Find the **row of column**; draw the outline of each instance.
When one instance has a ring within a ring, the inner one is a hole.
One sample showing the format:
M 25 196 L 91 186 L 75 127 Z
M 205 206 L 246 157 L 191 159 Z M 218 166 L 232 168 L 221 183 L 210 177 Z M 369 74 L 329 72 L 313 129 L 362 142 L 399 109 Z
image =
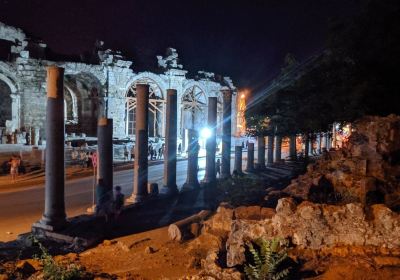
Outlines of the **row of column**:
M 56 66 L 49 66 L 47 70 L 46 148 L 46 159 L 45 208 L 43 216 L 39 222 L 34 224 L 33 228 L 40 228 L 48 230 L 56 230 L 65 226 L 66 220 L 64 192 L 65 184 L 64 178 L 65 174 L 64 161 L 65 126 L 64 121 L 64 88 L 63 83 L 64 69 Z M 148 182 L 148 119 L 149 97 L 149 85 L 143 84 L 138 84 L 136 94 L 136 121 L 135 132 L 136 136 L 134 169 L 133 192 L 129 200 L 136 203 L 144 200 L 148 194 L 147 186 Z M 167 93 L 165 157 L 164 164 L 164 178 L 163 182 L 164 192 L 168 194 L 178 193 L 176 182 L 177 115 L 177 90 L 169 89 Z M 104 185 L 112 192 L 113 182 L 113 147 L 112 143 L 113 125 L 112 119 L 100 118 L 98 122 L 98 178 L 103 180 Z M 207 138 L 206 171 L 203 183 L 207 186 L 216 182 L 216 137 L 217 115 L 217 97 L 209 97 L 208 116 L 208 126 L 211 131 L 211 137 Z M 230 90 L 223 90 L 223 128 L 221 177 L 226 178 L 230 176 L 231 119 L 232 94 Z M 189 152 L 187 176 L 183 189 L 192 189 L 200 186 L 197 176 L 199 147 L 198 140 L 198 132 L 192 129 L 189 133 Z
M 46 141 L 46 158 L 45 209 L 42 219 L 35 226 L 53 230 L 64 227 L 66 220 L 64 194 L 65 181 L 64 158 L 64 145 L 65 141 L 63 76 L 64 68 L 53 66 L 47 69 Z M 147 197 L 148 169 L 148 125 L 149 85 L 137 84 L 136 136 L 133 191 L 130 202 L 141 202 Z M 167 194 L 173 194 L 178 192 L 176 181 L 176 154 L 177 132 L 177 91 L 169 88 L 167 96 L 166 147 L 164 165 L 164 189 Z M 113 158 L 112 139 L 113 123 L 111 119 L 100 118 L 98 124 L 98 178 L 102 179 L 105 185 L 112 191 L 113 181 Z M 215 166 L 216 146 L 217 97 L 209 97 L 208 116 L 208 125 L 211 130 L 211 137 L 207 139 L 206 172 L 203 183 L 208 186 L 216 181 L 216 170 Z M 221 178 L 226 178 L 230 176 L 231 137 L 231 118 L 232 94 L 230 90 L 223 90 L 223 128 L 221 174 Z M 198 132 L 192 129 L 189 134 L 189 151 L 187 178 L 183 188 L 189 190 L 200 186 L 197 176 L 198 168 Z M 258 137 L 258 161 L 255 167 L 254 162 L 254 143 L 249 143 L 248 150 L 247 171 L 265 168 L 265 137 Z M 235 148 L 235 170 L 241 173 L 242 159 L 242 146 Z M 268 147 L 267 164 L 273 163 L 274 137 L 268 136 Z M 282 137 L 276 136 L 275 160 L 281 160 L 281 153 Z M 295 137 L 291 137 L 290 155 L 295 157 L 296 153 Z M 306 136 L 306 153 L 309 148 L 309 140 Z M 329 140 L 326 136 L 326 146 L 329 150 Z M 319 143 L 322 147 L 323 139 L 319 138 Z
M 248 143 L 246 171 L 251 172 L 255 170 L 262 170 L 266 168 L 265 155 L 265 136 L 258 136 L 257 138 L 258 152 L 257 163 L 254 163 L 254 143 Z M 282 157 L 281 151 L 282 145 L 282 136 L 267 136 L 268 153 L 267 154 L 267 164 L 269 165 L 275 162 L 280 162 Z M 331 147 L 331 142 L 328 133 L 320 134 L 317 135 L 317 148 L 313 150 L 313 145 L 308 135 L 306 135 L 304 139 L 305 145 L 305 155 L 307 156 L 315 150 L 317 154 L 321 154 L 323 149 L 329 150 Z M 242 146 L 235 146 L 235 163 L 234 170 L 240 174 L 242 171 Z M 296 136 L 294 135 L 289 137 L 289 158 L 293 160 L 297 159 L 296 140 Z

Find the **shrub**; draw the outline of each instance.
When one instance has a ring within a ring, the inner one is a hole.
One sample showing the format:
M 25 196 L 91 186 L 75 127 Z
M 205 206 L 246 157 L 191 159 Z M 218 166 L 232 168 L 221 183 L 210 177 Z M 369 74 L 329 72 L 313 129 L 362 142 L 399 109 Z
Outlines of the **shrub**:
M 42 263 L 43 267 L 43 273 L 44 279 L 51 280 L 68 280 L 83 279 L 87 279 L 91 277 L 87 274 L 81 266 L 73 263 L 61 264 L 57 263 L 51 255 L 49 254 L 47 249 L 34 237 L 32 237 L 34 243 L 37 244 L 41 252 L 40 256 L 36 258 Z

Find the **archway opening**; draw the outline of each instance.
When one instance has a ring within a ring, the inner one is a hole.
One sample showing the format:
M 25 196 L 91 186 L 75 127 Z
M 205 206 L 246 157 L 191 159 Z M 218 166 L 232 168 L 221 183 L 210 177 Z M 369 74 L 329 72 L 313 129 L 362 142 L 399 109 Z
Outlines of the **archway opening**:
M 188 129 L 193 129 L 199 131 L 207 126 L 207 114 L 206 110 L 207 106 L 207 97 L 204 91 L 198 86 L 194 85 L 186 89 L 183 93 L 181 103 L 182 103 L 181 110 L 181 126 L 182 150 L 186 151 L 188 143 Z
M 97 124 L 98 118 L 102 111 L 102 87 L 98 79 L 90 74 L 84 73 L 80 73 L 75 75 L 66 75 L 64 82 L 64 96 L 66 132 L 69 133 L 83 133 L 89 136 L 96 136 L 97 132 Z
M 136 109 L 136 84 L 149 84 L 149 128 L 148 126 L 149 133 L 149 137 L 164 137 L 165 133 L 164 131 L 165 123 L 165 100 L 162 92 L 160 88 L 153 80 L 149 79 L 142 79 L 134 82 L 129 88 L 126 97 L 126 134 L 129 136 L 134 136 L 135 134 L 136 121 L 135 117 Z
M 2 128 L 6 127 L 6 121 L 8 120 L 12 121 L 12 100 L 11 96 L 12 92 L 9 86 L 4 81 L 0 80 L 0 128 Z

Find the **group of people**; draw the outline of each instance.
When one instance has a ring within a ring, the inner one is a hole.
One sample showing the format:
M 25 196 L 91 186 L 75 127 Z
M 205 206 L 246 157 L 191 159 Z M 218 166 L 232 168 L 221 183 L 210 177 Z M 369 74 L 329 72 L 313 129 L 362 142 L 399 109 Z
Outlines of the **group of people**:
M 71 152 L 71 157 L 72 161 L 77 162 L 78 162 L 80 166 L 84 168 L 88 168 L 92 167 L 92 162 L 93 152 L 89 152 L 84 150 L 77 151 L 79 150 L 73 148 Z
M 125 162 L 128 161 L 129 157 L 129 152 L 127 146 L 124 146 L 124 160 Z M 133 161 L 135 157 L 135 147 L 134 144 L 131 148 L 130 153 L 130 160 Z
M 121 191 L 121 187 L 117 185 L 114 189 L 114 194 L 112 189 L 105 184 L 104 180 L 100 178 L 97 185 L 96 190 L 96 216 L 104 216 L 106 223 L 110 222 L 113 218 L 116 222 L 120 215 L 124 205 L 124 195 Z
M 165 148 L 165 144 L 163 143 L 158 149 L 151 144 L 149 145 L 148 150 L 148 154 L 149 160 L 152 160 L 163 159 L 164 155 Z

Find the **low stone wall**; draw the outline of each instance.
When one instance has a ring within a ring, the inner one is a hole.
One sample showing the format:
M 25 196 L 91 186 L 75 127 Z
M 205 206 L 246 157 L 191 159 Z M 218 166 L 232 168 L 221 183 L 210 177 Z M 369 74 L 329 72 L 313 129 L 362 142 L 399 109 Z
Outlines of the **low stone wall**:
M 374 205 L 366 210 L 358 203 L 352 203 L 340 206 L 313 203 L 306 201 L 297 206 L 292 198 L 284 198 L 279 200 L 276 209 L 266 208 L 255 206 L 232 209 L 227 206 L 220 206 L 214 216 L 204 223 L 204 232 L 218 232 L 227 235 L 226 249 L 227 253 L 227 266 L 231 267 L 242 264 L 245 260 L 244 254 L 246 242 L 260 238 L 270 239 L 276 237 L 289 239 L 298 249 L 308 249 L 319 250 L 341 246 L 373 246 L 395 251 L 400 253 L 400 215 L 381 204 Z

